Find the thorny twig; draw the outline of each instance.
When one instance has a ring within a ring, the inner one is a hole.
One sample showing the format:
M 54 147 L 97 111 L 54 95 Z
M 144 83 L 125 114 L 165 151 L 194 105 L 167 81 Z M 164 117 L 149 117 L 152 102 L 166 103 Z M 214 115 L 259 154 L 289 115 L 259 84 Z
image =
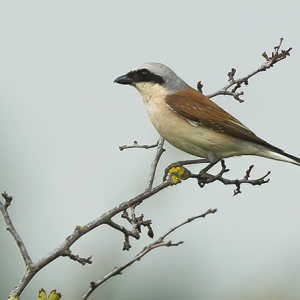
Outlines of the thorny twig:
M 193 221 L 199 218 L 203 218 L 210 214 L 214 214 L 218 209 L 209 209 L 203 214 L 192 217 L 168 230 L 168 231 L 154 242 L 147 246 L 132 259 L 126 263 L 121 266 L 115 268 L 110 272 L 104 276 L 99 280 L 95 282 L 91 282 L 89 288 L 82 298 L 84 300 L 88 299 L 92 292 L 101 285 L 109 279 L 115 276 L 120 274 L 127 268 L 137 261 L 138 261 L 144 256 L 151 251 L 159 247 L 165 246 L 168 247 L 174 246 L 178 246 L 184 242 L 181 241 L 174 243 L 171 241 L 164 241 L 166 237 L 176 230 L 184 225 Z
M 146 187 L 146 191 L 151 189 L 153 186 L 155 175 L 156 169 L 161 156 L 165 150 L 163 147 L 165 139 L 161 136 L 160 136 L 157 142 L 153 144 L 149 145 L 145 144 L 141 145 L 136 141 L 135 140 L 133 145 L 127 145 L 119 146 L 119 148 L 122 152 L 125 149 L 139 148 L 148 149 L 157 147 L 157 151 L 154 159 L 151 165 L 150 169 L 149 178 Z
M 233 67 L 228 74 L 229 80 L 229 84 L 224 87 L 218 91 L 212 94 L 207 95 L 207 97 L 212 98 L 219 95 L 229 95 L 234 97 L 237 101 L 241 102 L 245 101 L 239 97 L 245 93 L 243 91 L 237 92 L 238 89 L 242 87 L 243 84 L 247 86 L 249 83 L 249 79 L 258 73 L 265 71 L 270 68 L 274 66 L 275 64 L 289 56 L 292 49 L 292 47 L 288 48 L 287 50 L 283 50 L 279 51 L 283 42 L 283 38 L 280 38 L 279 44 L 274 47 L 274 51 L 272 53 L 269 57 L 265 51 L 262 55 L 266 60 L 259 68 L 246 76 L 238 79 L 233 79 L 236 71 Z M 201 83 L 201 92 L 203 87 Z
M 164 147 L 163 149 L 165 139 L 161 136 L 160 136 L 157 142 L 157 151 L 154 159 L 151 165 L 150 170 L 149 178 L 146 187 L 146 191 L 151 189 L 153 186 L 153 184 L 157 167 L 160 158 L 165 150 Z
M 142 148 L 147 149 L 154 148 L 158 146 L 158 142 L 159 142 L 158 140 L 155 144 L 149 145 L 143 144 L 145 145 L 141 145 L 136 141 L 134 141 L 133 145 L 127 145 L 119 146 L 119 150 L 122 151 L 125 149 L 136 148 Z
M 12 201 L 13 197 L 9 195 L 5 192 L 4 193 L 3 191 L 2 196 L 5 200 L 4 205 L 1 200 L 0 203 L 0 208 L 1 212 L 3 215 L 7 228 L 8 231 L 10 232 L 14 239 L 19 249 L 24 261 L 27 268 L 30 268 L 32 264 L 32 260 L 26 248 L 24 243 L 18 233 L 13 224 L 9 214 L 8 212 L 8 208 L 10 205 Z
M 129 217 L 127 210 L 124 210 L 121 216 L 123 218 L 127 220 L 133 227 L 138 233 L 141 233 L 141 227 L 147 227 L 148 229 L 148 236 L 151 238 L 153 238 L 154 234 L 152 229 L 151 227 L 152 221 L 150 220 L 144 220 L 144 215 L 142 214 L 138 217 L 136 217 L 134 210 L 131 206 L 131 217 Z
M 62 253 L 62 256 L 66 256 L 70 258 L 72 260 L 76 261 L 82 265 L 88 264 L 92 264 L 92 256 L 90 256 L 86 258 L 79 257 L 78 255 L 74 255 L 70 250 L 71 249 L 67 249 L 63 255 Z
M 128 251 L 131 247 L 129 239 L 129 237 L 132 237 L 139 240 L 141 231 L 141 226 L 147 227 L 148 229 L 148 236 L 152 238 L 153 238 L 154 235 L 153 230 L 151 226 L 152 222 L 151 220 L 144 220 L 143 221 L 144 215 L 139 216 L 141 217 L 137 217 L 133 214 L 131 219 L 129 216 L 127 210 L 124 210 L 121 216 L 122 217 L 128 220 L 128 221 L 132 226 L 132 230 L 129 230 L 122 226 L 110 220 L 107 223 L 108 225 L 124 234 L 124 239 L 123 250 L 127 250 Z
M 251 165 L 246 172 L 246 175 L 241 179 L 233 179 L 235 180 L 228 179 L 223 177 L 223 175 L 229 171 L 226 166 L 224 160 L 221 160 L 221 168 L 220 172 L 216 175 L 208 174 L 209 173 L 204 173 L 201 171 L 197 174 L 191 174 L 190 177 L 192 178 L 196 178 L 198 182 L 198 185 L 202 188 L 207 184 L 211 183 L 215 181 L 219 181 L 226 185 L 236 185 L 236 189 L 234 191 L 234 196 L 240 193 L 241 193 L 241 184 L 248 183 L 246 184 L 257 185 L 261 185 L 269 182 L 270 179 L 266 179 L 266 177 L 270 175 L 271 172 L 269 171 L 263 176 L 257 179 L 248 179 L 250 178 L 250 174 L 254 166 L 255 165 Z

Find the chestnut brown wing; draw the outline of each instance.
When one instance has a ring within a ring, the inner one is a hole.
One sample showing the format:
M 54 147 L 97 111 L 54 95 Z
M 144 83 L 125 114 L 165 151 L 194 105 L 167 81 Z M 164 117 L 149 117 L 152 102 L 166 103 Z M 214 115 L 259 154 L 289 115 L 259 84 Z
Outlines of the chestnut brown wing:
M 278 149 L 255 135 L 252 131 L 208 98 L 199 92 L 191 88 L 185 89 L 167 97 L 166 104 L 176 113 L 191 123 L 197 125 L 238 138 L 244 140 L 252 142 L 271 148 Z

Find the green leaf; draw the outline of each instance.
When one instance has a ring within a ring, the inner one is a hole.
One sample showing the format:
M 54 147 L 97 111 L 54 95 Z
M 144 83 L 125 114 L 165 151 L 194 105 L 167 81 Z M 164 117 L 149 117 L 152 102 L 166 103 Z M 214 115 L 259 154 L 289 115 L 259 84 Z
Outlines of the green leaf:
M 46 293 L 44 289 L 42 289 L 39 291 L 39 295 L 38 300 L 46 300 L 47 298 L 47 297 Z
M 52 290 L 48 297 L 48 300 L 58 300 L 62 297 L 61 293 L 56 292 L 56 290 Z
M 38 300 L 58 300 L 63 296 L 59 293 L 55 291 L 57 290 L 52 290 L 50 293 L 48 297 L 47 296 L 47 295 L 44 289 L 42 289 L 39 291 L 39 295 Z M 21 299 L 11 298 L 13 299 L 8 299 L 11 300 L 19 300 Z

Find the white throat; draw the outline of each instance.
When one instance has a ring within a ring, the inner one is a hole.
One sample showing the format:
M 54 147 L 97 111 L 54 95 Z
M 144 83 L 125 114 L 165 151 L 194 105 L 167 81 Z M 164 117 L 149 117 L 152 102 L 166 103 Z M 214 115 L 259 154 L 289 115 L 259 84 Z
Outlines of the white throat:
M 140 83 L 135 83 L 134 86 L 139 92 L 141 95 L 145 104 L 148 103 L 149 100 L 156 97 L 160 97 L 165 98 L 168 94 L 169 96 L 169 91 L 165 88 L 159 84 L 158 84 L 151 82 L 138 82 Z

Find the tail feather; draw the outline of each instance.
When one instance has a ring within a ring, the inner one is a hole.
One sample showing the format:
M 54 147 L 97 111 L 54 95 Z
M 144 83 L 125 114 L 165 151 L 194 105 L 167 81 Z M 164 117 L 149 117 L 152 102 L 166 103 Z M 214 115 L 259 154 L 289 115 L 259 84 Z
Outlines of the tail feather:
M 293 163 L 297 165 L 300 165 L 300 158 L 297 157 L 285 152 L 283 152 L 285 156 L 293 160 L 292 164 Z
M 271 146 L 269 149 L 272 153 L 273 155 L 270 156 L 270 158 L 287 162 L 295 164 L 300 166 L 300 158 L 285 152 L 285 151 L 272 145 Z

